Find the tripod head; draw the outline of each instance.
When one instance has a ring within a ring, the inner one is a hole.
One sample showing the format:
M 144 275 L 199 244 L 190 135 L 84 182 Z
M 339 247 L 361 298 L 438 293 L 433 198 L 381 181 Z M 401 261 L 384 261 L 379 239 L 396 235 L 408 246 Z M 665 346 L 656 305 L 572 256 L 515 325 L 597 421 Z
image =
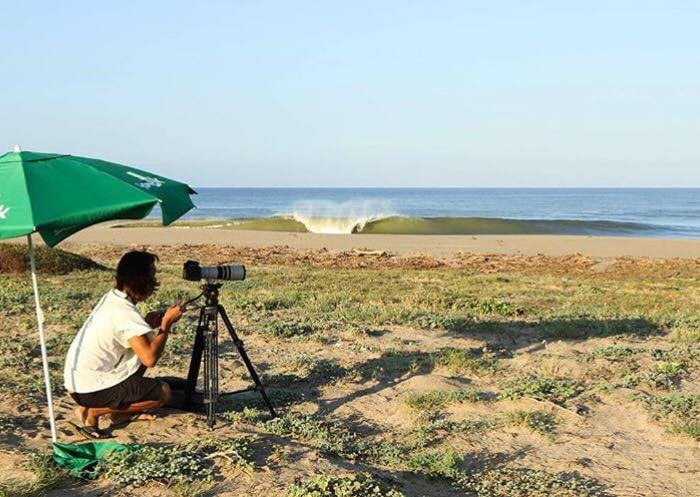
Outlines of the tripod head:
M 218 305 L 219 299 L 219 291 L 222 286 L 222 283 L 215 282 L 211 281 L 208 281 L 202 285 L 202 292 L 196 296 L 184 302 L 182 305 L 183 308 L 188 306 L 203 297 L 205 298 L 206 305 L 211 305 L 215 306 Z

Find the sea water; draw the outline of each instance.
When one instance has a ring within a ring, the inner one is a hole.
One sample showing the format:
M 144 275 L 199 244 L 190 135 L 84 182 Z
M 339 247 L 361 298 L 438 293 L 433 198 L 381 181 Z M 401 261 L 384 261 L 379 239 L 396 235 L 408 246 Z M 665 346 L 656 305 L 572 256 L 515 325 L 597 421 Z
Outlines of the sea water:
M 194 201 L 197 207 L 184 218 L 225 220 L 247 229 L 271 229 L 325 233 L 383 233 L 424 234 L 535 233 L 700 238 L 700 189 L 526 189 L 414 188 L 198 188 Z

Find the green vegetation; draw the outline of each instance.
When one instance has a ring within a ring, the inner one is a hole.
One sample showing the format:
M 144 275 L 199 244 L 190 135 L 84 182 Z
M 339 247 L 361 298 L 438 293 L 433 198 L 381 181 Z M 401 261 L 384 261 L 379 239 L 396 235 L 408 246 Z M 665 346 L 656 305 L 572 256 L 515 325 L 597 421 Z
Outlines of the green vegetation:
M 479 373 L 494 372 L 497 368 L 497 353 L 486 347 L 482 348 L 459 349 L 449 347 L 439 350 L 434 356 L 435 365 L 444 367 L 454 374 L 467 373 Z
M 313 479 L 296 484 L 291 488 L 287 495 L 289 497 L 403 497 L 404 494 L 388 486 L 371 475 L 361 475 L 342 477 L 335 477 L 327 475 L 319 475 Z
M 343 423 L 337 420 L 324 420 L 304 413 L 289 413 L 269 421 L 265 424 L 265 428 L 272 433 L 279 435 L 291 435 L 305 440 L 312 446 L 325 453 L 339 456 L 351 460 L 366 458 L 370 452 L 370 447 L 367 441 L 354 432 L 346 428 Z
M 266 428 L 277 435 L 290 435 L 301 439 L 322 451 L 354 461 L 361 460 L 366 463 L 373 463 L 396 470 L 432 478 L 442 478 L 457 487 L 485 496 L 499 496 L 508 497 L 512 495 L 543 497 L 550 495 L 558 497 L 600 497 L 607 496 L 602 486 L 597 483 L 574 474 L 552 473 L 527 469 L 496 468 L 469 472 L 465 467 L 467 456 L 452 449 L 427 448 L 423 445 L 414 446 L 387 442 L 372 442 L 345 428 L 340 421 L 330 421 L 303 414 L 288 414 L 265 424 Z M 347 495 L 340 493 L 325 494 L 321 492 L 336 487 L 324 476 L 304 486 L 292 488 L 295 492 L 314 491 L 321 493 L 303 493 L 291 495 Z M 443 424 L 440 429 L 457 430 L 482 429 L 496 426 L 497 422 L 478 422 L 470 426 L 470 422 L 452 422 L 438 419 L 433 421 L 436 425 Z M 546 416 L 537 414 L 529 417 L 538 421 L 534 424 L 538 429 L 553 426 L 553 420 Z M 363 492 L 365 487 L 357 487 Z
M 475 493 L 479 496 L 490 497 L 602 497 L 610 496 L 601 485 L 596 482 L 583 478 L 576 474 L 556 473 L 551 473 L 529 469 L 497 468 L 475 474 L 464 479 L 462 483 L 465 488 Z
M 643 351 L 643 349 L 623 346 L 599 346 L 584 355 L 585 360 L 598 359 L 604 359 L 613 362 L 623 362 Z
M 314 333 L 317 329 L 315 325 L 309 322 L 292 321 L 288 322 L 274 320 L 264 324 L 260 330 L 261 333 L 275 337 L 283 338 L 300 337 L 308 336 Z
M 467 435 L 495 428 L 501 425 L 501 421 L 496 418 L 488 419 L 466 420 L 456 421 L 445 419 L 440 413 L 433 413 L 426 416 L 425 420 L 413 429 L 408 435 L 406 442 L 407 447 L 414 448 L 422 448 L 439 443 L 449 436 L 458 435 Z
M 682 378 L 688 373 L 688 368 L 686 364 L 682 362 L 672 361 L 671 362 L 663 361 L 654 365 L 653 369 L 650 371 L 632 374 L 623 379 L 623 386 L 632 387 L 639 385 L 641 383 L 657 388 L 666 389 L 671 389 L 677 386 Z
M 508 413 L 506 419 L 509 424 L 526 427 L 532 431 L 541 434 L 551 434 L 555 429 L 557 422 L 555 417 L 551 413 L 542 411 L 527 411 L 519 410 Z
M 95 471 L 95 476 L 103 477 L 120 486 L 134 487 L 153 481 L 168 485 L 196 482 L 211 482 L 214 476 L 213 458 L 221 458 L 229 467 L 249 469 L 253 468 L 251 457 L 252 451 L 250 445 L 254 438 L 243 436 L 222 440 L 211 438 L 202 438 L 166 447 L 144 446 L 135 451 L 117 451 L 109 453 L 99 464 Z
M 700 439 L 700 395 L 696 394 L 688 394 L 671 393 L 659 396 L 647 396 L 643 399 L 647 407 L 652 413 L 655 418 L 660 420 L 668 426 L 671 432 L 693 438 Z
M 0 481 L 0 497 L 41 497 L 49 490 L 53 488 L 61 487 L 69 481 L 67 474 L 63 471 L 54 463 L 51 451 L 33 451 L 27 454 L 25 465 L 33 474 L 34 478 L 32 480 L 20 479 L 13 479 Z
M 548 401 L 561 405 L 583 393 L 585 389 L 583 385 L 576 381 L 565 378 L 550 377 L 533 375 L 526 375 L 509 380 L 506 384 L 506 388 L 501 392 L 500 397 L 503 399 L 516 399 L 524 397 L 529 397 L 538 400 Z
M 488 393 L 472 390 L 459 390 L 457 391 L 433 391 L 421 393 L 411 393 L 406 396 L 405 401 L 408 406 L 419 411 L 425 411 L 429 412 L 438 411 L 451 404 L 465 402 L 474 402 L 488 399 Z

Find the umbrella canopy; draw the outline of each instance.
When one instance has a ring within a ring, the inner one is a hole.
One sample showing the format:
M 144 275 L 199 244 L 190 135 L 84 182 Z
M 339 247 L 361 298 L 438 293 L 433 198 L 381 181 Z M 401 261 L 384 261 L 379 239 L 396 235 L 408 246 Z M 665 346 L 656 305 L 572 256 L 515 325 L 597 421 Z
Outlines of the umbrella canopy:
M 57 439 L 43 324 L 44 319 L 40 304 L 32 239 L 31 234 L 38 231 L 46 243 L 52 247 L 76 232 L 93 224 L 113 219 L 139 219 L 147 215 L 156 204 L 160 204 L 164 224 L 168 225 L 194 207 L 189 195 L 197 193 L 188 185 L 134 168 L 100 160 L 68 155 L 22 151 L 18 149 L 0 156 L 0 240 L 27 235 L 32 279 L 52 439 L 55 444 Z
M 100 222 L 115 219 L 140 219 L 147 215 L 156 204 L 160 204 L 163 223 L 168 225 L 194 207 L 189 195 L 197 193 L 188 185 L 134 168 L 105 161 L 77 156 L 20 151 L 6 153 L 0 157 L 0 239 L 11 238 L 38 232 L 49 246 L 53 246 L 81 229 Z

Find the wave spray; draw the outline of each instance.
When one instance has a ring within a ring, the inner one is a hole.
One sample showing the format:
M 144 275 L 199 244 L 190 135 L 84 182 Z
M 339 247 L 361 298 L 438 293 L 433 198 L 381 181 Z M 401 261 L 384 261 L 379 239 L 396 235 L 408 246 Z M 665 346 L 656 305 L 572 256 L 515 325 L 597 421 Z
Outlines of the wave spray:
M 281 216 L 291 218 L 303 224 L 310 233 L 345 234 L 357 233 L 363 230 L 366 224 L 381 219 L 394 215 L 392 211 L 390 202 L 371 199 L 358 199 L 340 203 L 320 200 L 310 201 L 301 201 L 294 204 L 291 213 L 280 214 Z

